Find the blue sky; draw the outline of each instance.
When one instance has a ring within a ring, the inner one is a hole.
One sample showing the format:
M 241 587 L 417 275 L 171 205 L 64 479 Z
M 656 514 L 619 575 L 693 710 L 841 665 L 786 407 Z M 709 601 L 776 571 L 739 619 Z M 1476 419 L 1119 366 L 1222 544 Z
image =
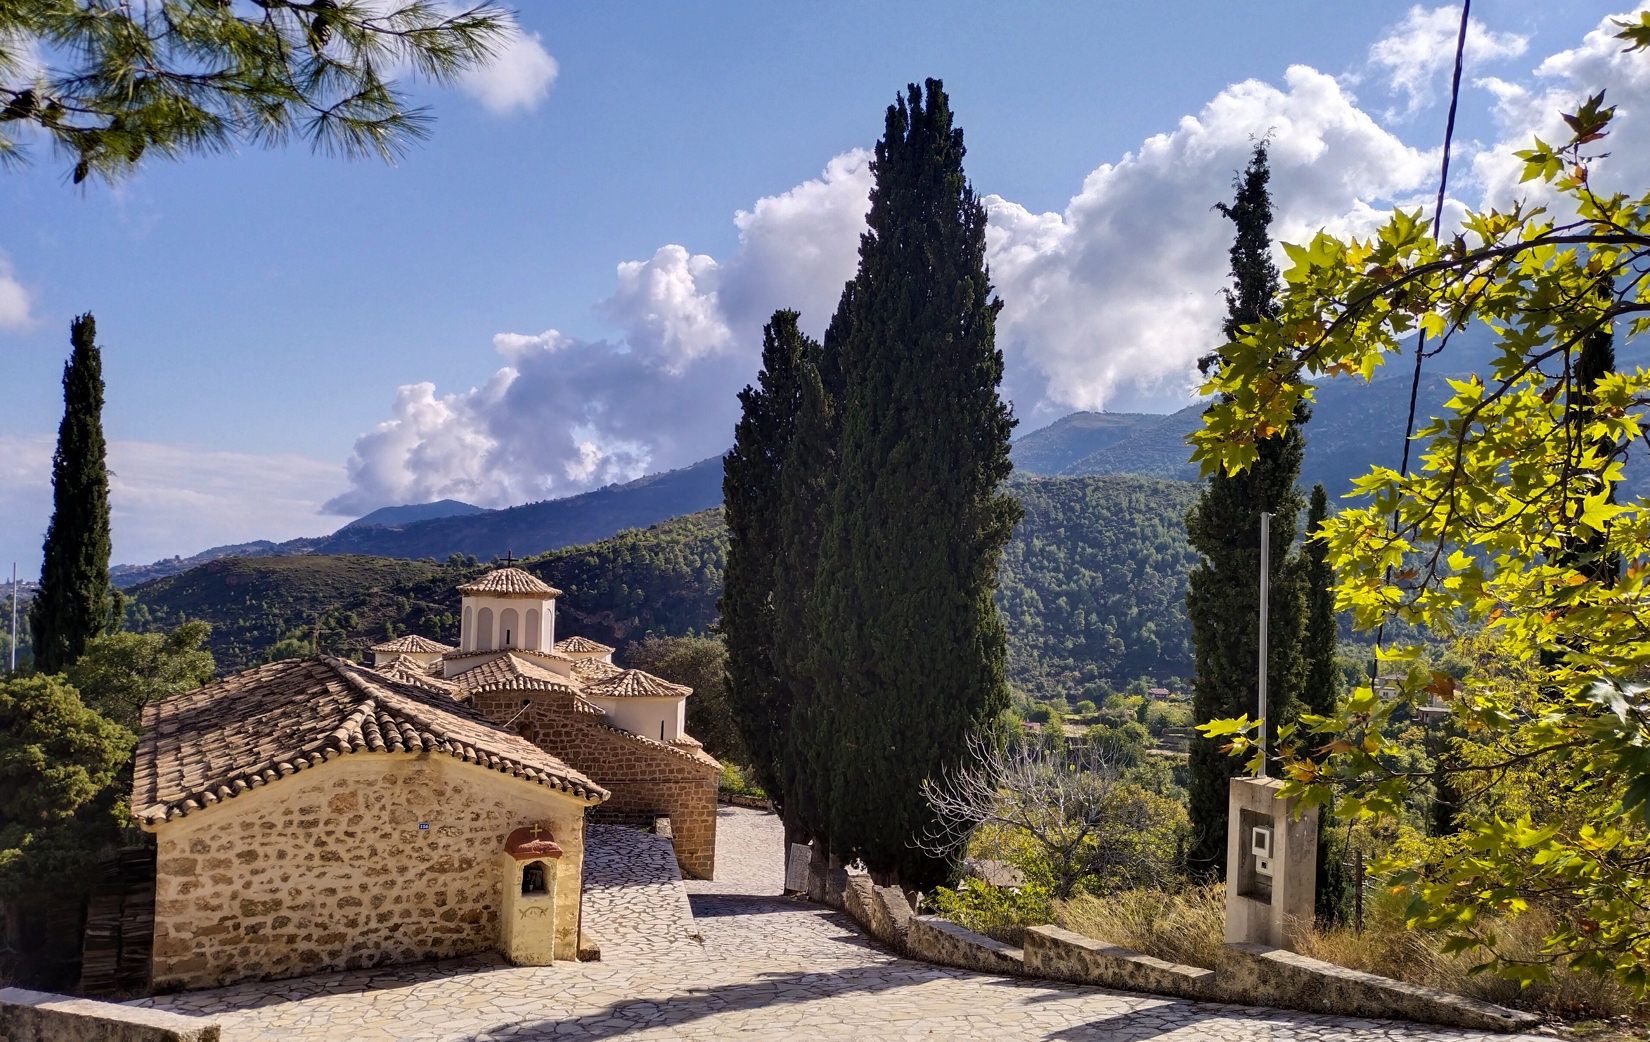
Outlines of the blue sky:
M 122 185 L 68 186 L 61 161 L 41 150 L 27 169 L 0 175 L 0 557 L 36 568 L 69 317 L 93 310 L 105 349 L 108 433 L 114 448 L 117 561 L 141 561 L 225 541 L 321 533 L 378 504 L 453 496 L 492 505 L 562 494 L 702 458 L 726 445 L 735 391 L 751 374 L 761 319 L 777 305 L 798 305 L 816 330 L 849 271 L 866 178 L 861 150 L 876 140 L 884 107 L 907 80 L 943 77 L 969 144 L 968 173 L 990 206 L 1012 396 L 1027 430 L 1075 407 L 1169 409 L 1186 401 L 1191 360 L 1208 348 L 1224 261 L 1221 220 L 1210 212 L 1253 133 L 1274 132 L 1282 234 L 1366 226 L 1389 206 L 1430 195 L 1454 12 L 1429 6 L 1279 2 L 1264 4 L 530 4 L 519 13 L 524 38 L 506 66 L 457 89 L 417 89 L 437 117 L 434 135 L 395 166 L 317 157 L 301 146 L 153 164 Z M 1621 62 L 1586 36 L 1617 6 L 1509 0 L 1477 5 L 1456 200 L 1472 205 L 1507 189 L 1496 145 L 1522 139 L 1584 77 L 1620 73 Z M 1649 87 L 1631 69 L 1622 102 Z

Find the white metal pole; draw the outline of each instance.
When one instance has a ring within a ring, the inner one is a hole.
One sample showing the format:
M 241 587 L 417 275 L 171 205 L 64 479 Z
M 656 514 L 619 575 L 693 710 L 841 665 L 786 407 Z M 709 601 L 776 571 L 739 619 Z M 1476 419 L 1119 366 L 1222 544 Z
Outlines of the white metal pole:
M 1270 523 L 1274 514 L 1262 511 L 1260 518 L 1259 636 L 1258 691 L 1259 742 L 1260 758 L 1257 778 L 1267 778 L 1268 652 L 1270 566 Z

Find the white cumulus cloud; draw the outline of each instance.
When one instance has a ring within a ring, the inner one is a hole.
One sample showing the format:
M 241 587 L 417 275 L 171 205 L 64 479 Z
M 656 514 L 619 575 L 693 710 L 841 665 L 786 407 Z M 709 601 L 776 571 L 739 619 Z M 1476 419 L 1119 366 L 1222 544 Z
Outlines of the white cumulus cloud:
M 1033 213 L 1009 200 L 989 195 L 989 260 L 1004 306 L 998 334 L 1009 360 L 1009 389 L 1023 417 L 1032 419 L 1072 409 L 1161 407 L 1183 400 L 1193 383 L 1195 359 L 1215 345 L 1225 306 L 1220 291 L 1225 283 L 1232 227 L 1212 206 L 1230 197 L 1232 177 L 1246 164 L 1256 139 L 1269 139 L 1275 236 L 1295 242 L 1325 227 L 1345 231 L 1369 226 L 1392 202 L 1404 200 L 1433 174 L 1433 156 L 1406 145 L 1359 108 L 1336 79 L 1303 65 L 1287 69 L 1282 87 L 1251 80 L 1227 88 L 1171 132 L 1150 137 L 1138 150 L 1092 171 L 1062 213 Z
M 719 265 L 707 255 L 693 255 L 681 245 L 662 245 L 648 261 L 624 261 L 617 266 L 617 292 L 599 305 L 599 311 L 623 327 L 630 348 L 659 359 L 671 372 L 679 374 L 691 362 L 729 347 L 731 334 L 718 301 Z
M 1511 153 L 1529 147 L 1534 136 L 1556 145 L 1571 138 L 1561 114 L 1574 111 L 1590 95 L 1603 89 L 1606 102 L 1618 108 L 1608 136 L 1592 148 L 1609 154 L 1592 169 L 1591 183 L 1600 191 L 1639 191 L 1650 178 L 1650 60 L 1643 52 L 1626 52 L 1623 42 L 1615 37 L 1617 20 L 1637 20 L 1637 9 L 1606 16 L 1577 45 L 1541 59 L 1525 83 L 1487 77 L 1482 85 L 1493 93 L 1502 140 L 1474 156 L 1473 171 L 1482 186 L 1486 203 L 1502 206 L 1519 197 L 1550 203 L 1553 195 L 1536 182 L 1519 184 L 1523 165 Z
M 504 364 L 481 386 L 440 395 L 429 382 L 399 387 L 389 418 L 358 438 L 347 466 L 351 488 L 330 502 L 332 509 L 359 514 L 388 503 L 424 502 L 449 496 L 489 507 L 560 496 L 700 460 L 725 450 L 737 412 L 736 391 L 754 375 L 762 325 L 779 306 L 802 309 L 810 327 L 822 331 L 845 281 L 853 275 L 869 192 L 869 153 L 857 150 L 833 158 L 821 174 L 734 215 L 740 243 L 726 263 L 673 244 L 662 246 L 649 258 L 619 264 L 614 292 L 597 309 L 623 333 L 618 340 L 580 341 L 551 328 L 539 333 L 500 332 L 492 340 Z
M 1392 129 L 1395 116 L 1368 112 L 1343 81 L 1307 66 L 1292 66 L 1275 82 L 1250 80 L 1230 85 L 1171 128 L 1090 172 L 1059 212 L 1035 212 L 1010 199 L 988 194 L 988 262 L 1003 304 L 997 336 L 1006 358 L 1005 390 L 1028 430 L 1071 409 L 1173 409 L 1191 400 L 1196 359 L 1218 343 L 1232 228 L 1216 210 L 1260 138 L 1270 141 L 1275 237 L 1303 241 L 1318 232 L 1368 233 L 1396 206 L 1430 206 L 1439 158 L 1436 148 L 1411 146 Z M 736 391 L 755 376 L 762 324 L 776 307 L 798 308 L 805 328 L 821 333 L 855 264 L 871 184 L 869 152 L 855 149 L 832 158 L 820 174 L 734 214 L 739 244 L 719 258 L 674 242 L 617 267 L 614 291 L 596 306 L 618 335 L 585 341 L 555 331 L 498 333 L 493 340 L 502 365 L 476 388 L 442 393 L 426 382 L 400 388 L 388 419 L 358 439 L 348 467 L 351 488 L 329 505 L 346 512 L 449 496 L 491 506 L 562 495 L 696 461 L 726 449 L 737 410 Z M 1521 79 L 1475 78 L 1495 95 L 1510 149 L 1556 118 L 1557 107 L 1602 84 L 1623 107 L 1613 164 L 1642 181 L 1650 177 L 1644 113 L 1650 111 L 1650 62 L 1621 54 L 1605 23 L 1574 49 L 1547 57 Z M 1454 45 L 1438 11 L 1417 7 L 1371 53 L 1398 93 L 1419 98 Z M 1471 171 L 1448 202 L 1448 222 L 1482 190 L 1492 196 L 1517 175 L 1464 147 L 1457 158 Z M 1527 46 L 1523 38 L 1474 26 L 1475 61 L 1513 58 Z
M 460 88 L 475 98 L 487 109 L 497 115 L 534 110 L 548 95 L 559 73 L 558 63 L 545 47 L 539 33 L 523 31 L 517 26 L 489 62 L 466 73 L 460 81 Z
M 1452 71 L 1459 32 L 1460 7 L 1449 5 L 1430 8 L 1415 4 L 1406 15 L 1369 49 L 1368 64 L 1382 75 L 1392 93 L 1402 96 L 1406 104 L 1401 114 L 1410 115 L 1431 104 Z M 1477 18 L 1470 19 L 1463 52 L 1465 67 L 1476 69 L 1489 62 L 1522 55 L 1528 47 L 1528 37 L 1513 33 L 1493 31 Z
M 10 260 L 0 252 L 0 330 L 25 330 L 33 326 L 35 320 L 32 311 L 33 298 L 31 293 L 17 277 Z
M 190 555 L 208 547 L 259 539 L 275 540 L 323 534 L 339 527 L 347 518 L 320 516 L 315 506 L 337 487 L 342 469 L 336 464 L 289 454 L 253 454 L 141 441 L 115 440 L 109 446 L 111 517 L 114 563 L 145 563 L 174 555 Z M 40 546 L 51 511 L 51 463 L 55 438 L 49 434 L 0 434 L 0 515 L 14 520 L 7 533 L 21 535 L 21 544 L 10 548 L 25 576 L 38 573 Z

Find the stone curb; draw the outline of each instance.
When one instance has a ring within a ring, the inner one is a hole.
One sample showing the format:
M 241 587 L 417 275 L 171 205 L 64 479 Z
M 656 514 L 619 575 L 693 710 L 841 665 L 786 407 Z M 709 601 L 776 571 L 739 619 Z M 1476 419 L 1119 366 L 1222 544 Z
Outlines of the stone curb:
M 0 988 L 0 1036 L 7 1042 L 220 1042 L 220 1027 L 216 1021 L 145 1008 L 15 988 Z
M 1219 970 L 1175 964 L 1050 925 L 1028 928 L 1023 949 L 1016 949 L 933 916 L 917 916 L 897 887 L 876 887 L 867 875 L 852 875 L 842 888 L 840 905 L 869 935 L 898 953 L 918 960 L 963 969 L 1189 999 L 1353 1017 L 1393 1019 L 1499 1032 L 1527 1031 L 1541 1024 L 1537 1016 L 1439 990 L 1405 983 L 1258 944 L 1226 944 Z

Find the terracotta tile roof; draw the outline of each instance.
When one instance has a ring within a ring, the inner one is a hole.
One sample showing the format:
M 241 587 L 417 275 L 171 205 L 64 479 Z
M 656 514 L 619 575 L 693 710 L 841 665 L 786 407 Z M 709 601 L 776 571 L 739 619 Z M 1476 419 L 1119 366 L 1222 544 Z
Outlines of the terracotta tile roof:
M 508 649 L 511 653 L 521 655 L 533 659 L 539 659 L 571 666 L 578 660 L 570 656 L 553 650 L 525 649 Z
M 542 599 L 559 597 L 563 592 L 548 585 L 524 569 L 513 567 L 505 567 L 489 572 L 475 580 L 457 587 L 461 594 L 482 595 L 506 597 L 515 596 L 529 596 Z
M 599 707 L 574 695 L 574 707 L 576 712 L 587 713 L 596 717 L 588 723 L 633 744 L 668 753 L 692 761 L 699 766 L 719 771 L 722 764 L 703 750 L 701 743 L 690 739 L 687 743 L 673 742 L 662 742 L 617 726 L 607 721 L 607 714 Z
M 403 656 L 397 656 L 382 665 L 373 667 L 374 671 L 398 681 L 414 684 L 450 694 L 457 692 L 457 685 L 441 677 L 439 673 L 439 664 L 428 666 Z
M 441 654 L 454 650 L 452 646 L 443 644 L 418 635 L 408 635 L 371 646 L 370 650 L 375 653 L 418 654 Z
M 556 642 L 555 647 L 556 651 L 571 655 L 611 654 L 615 649 L 586 637 L 577 635 L 568 637 Z
M 609 662 L 598 659 L 584 659 L 576 662 L 572 668 L 572 675 L 579 680 L 587 683 L 614 676 L 623 672 L 622 668 Z
M 604 678 L 585 682 L 583 692 L 586 697 L 681 697 L 691 694 L 691 688 L 668 682 L 638 669 L 621 669 L 616 673 Z
M 610 794 L 580 772 L 443 693 L 386 677 L 360 666 L 332 657 L 273 662 L 145 706 L 134 768 L 132 811 L 144 824 L 153 825 L 188 814 L 341 755 L 368 752 L 439 752 L 597 803 Z
M 464 651 L 456 650 L 445 653 L 442 658 L 449 661 L 508 653 L 523 656 L 540 658 L 571 665 L 577 660 L 554 651 L 533 650 L 518 648 L 495 648 L 493 649 L 475 649 Z
M 554 688 L 576 690 L 579 685 L 572 678 L 552 671 L 530 660 L 527 656 L 513 652 L 503 652 L 448 679 L 467 694 L 505 690 L 524 690 Z

